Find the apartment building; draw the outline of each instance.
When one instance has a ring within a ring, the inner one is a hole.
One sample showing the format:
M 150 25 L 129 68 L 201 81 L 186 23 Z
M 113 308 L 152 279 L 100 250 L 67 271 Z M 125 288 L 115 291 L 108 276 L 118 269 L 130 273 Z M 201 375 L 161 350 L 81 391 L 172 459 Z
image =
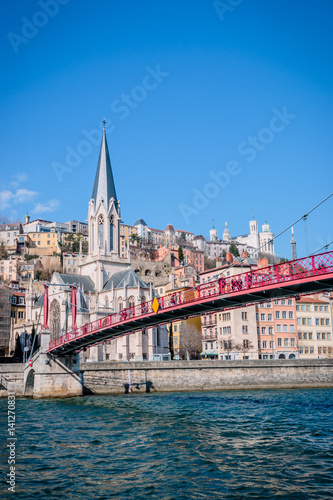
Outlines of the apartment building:
M 332 313 L 329 294 L 321 294 L 319 295 L 301 297 L 296 303 L 297 332 L 298 338 L 298 345 L 299 355 L 301 359 L 314 358 L 323 358 L 332 357 L 333 353 L 332 322 Z

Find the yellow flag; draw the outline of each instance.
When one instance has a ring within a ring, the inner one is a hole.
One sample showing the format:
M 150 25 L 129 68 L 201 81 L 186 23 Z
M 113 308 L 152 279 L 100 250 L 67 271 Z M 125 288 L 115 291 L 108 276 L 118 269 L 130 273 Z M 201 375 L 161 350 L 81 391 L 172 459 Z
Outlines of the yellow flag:
M 157 299 L 155 298 L 157 297 L 155 297 L 152 304 L 152 308 L 155 313 L 156 314 L 157 314 L 159 307 L 159 303 Z

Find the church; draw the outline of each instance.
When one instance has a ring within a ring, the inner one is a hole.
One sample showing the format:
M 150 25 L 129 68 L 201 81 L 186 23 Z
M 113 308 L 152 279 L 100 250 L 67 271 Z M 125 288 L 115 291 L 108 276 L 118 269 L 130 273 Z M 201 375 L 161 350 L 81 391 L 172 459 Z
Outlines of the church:
M 76 307 L 76 325 L 79 327 L 105 316 L 153 299 L 154 291 L 151 283 L 146 283 L 132 270 L 128 252 L 127 257 L 121 257 L 120 246 L 120 224 L 121 220 L 120 203 L 117 197 L 104 125 L 102 140 L 92 194 L 88 208 L 88 228 L 89 242 L 87 255 L 79 253 L 79 274 L 53 273 L 49 289 L 49 326 L 52 340 L 72 329 L 72 306 Z M 139 331 L 105 342 L 89 348 L 80 354 L 82 361 L 129 361 L 160 360 L 168 358 L 168 332 L 165 325 Z M 32 287 L 30 287 L 30 292 L 27 296 L 27 318 L 35 322 L 40 314 L 39 324 L 43 324 L 43 295 L 34 305 Z M 77 285 L 76 304 L 72 304 L 71 285 Z

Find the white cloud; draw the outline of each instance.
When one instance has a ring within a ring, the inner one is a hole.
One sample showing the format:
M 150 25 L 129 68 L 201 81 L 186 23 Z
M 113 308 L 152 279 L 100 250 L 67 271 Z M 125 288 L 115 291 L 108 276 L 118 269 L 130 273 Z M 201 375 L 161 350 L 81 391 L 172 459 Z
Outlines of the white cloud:
M 52 199 L 47 202 L 43 204 L 44 203 L 37 203 L 32 211 L 34 213 L 52 212 L 56 210 L 60 204 L 60 201 L 56 199 Z
M 25 189 L 17 189 L 16 192 L 8 190 L 0 191 L 0 210 L 4 210 L 14 204 L 26 203 L 31 201 L 39 194 L 36 192 L 31 190 Z
M 15 174 L 13 177 L 19 182 L 23 182 L 27 180 L 28 178 L 27 174 L 23 172 L 21 173 Z

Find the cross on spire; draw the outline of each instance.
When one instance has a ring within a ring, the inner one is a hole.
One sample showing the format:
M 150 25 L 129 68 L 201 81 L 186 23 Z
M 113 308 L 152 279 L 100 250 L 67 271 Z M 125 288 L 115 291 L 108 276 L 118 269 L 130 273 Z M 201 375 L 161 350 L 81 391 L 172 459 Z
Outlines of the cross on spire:
M 102 122 L 103 123 L 103 127 L 105 130 L 105 126 L 107 122 L 106 123 L 105 116 Z

